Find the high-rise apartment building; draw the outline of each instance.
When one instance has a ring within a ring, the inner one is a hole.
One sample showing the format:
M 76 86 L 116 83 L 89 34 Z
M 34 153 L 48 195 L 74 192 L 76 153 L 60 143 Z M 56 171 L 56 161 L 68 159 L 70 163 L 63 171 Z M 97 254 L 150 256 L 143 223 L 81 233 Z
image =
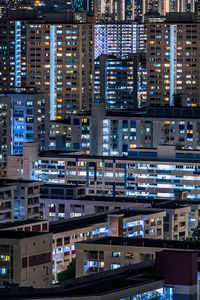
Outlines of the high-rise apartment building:
M 144 24 L 132 23 L 104 23 L 100 24 L 95 24 L 95 60 L 100 54 L 114 55 L 120 58 L 126 58 L 129 53 L 144 52 L 146 49 L 146 29 Z
M 6 166 L 7 156 L 11 154 L 18 155 L 22 154 L 23 150 L 23 142 L 32 142 L 36 140 L 40 142 L 40 149 L 43 150 L 48 149 L 49 122 L 49 96 L 46 94 L 38 93 L 34 93 L 34 91 L 29 91 L 24 89 L 24 91 L 15 93 L 13 92 L 4 94 L 0 94 L 0 160 L 1 170 L 0 174 L 3 178 L 6 174 Z
M 124 21 L 125 19 L 125 0 L 97 0 L 96 3 L 96 14 L 98 18 L 99 19 L 117 21 Z
M 1 91 L 9 90 L 12 87 L 33 87 L 39 92 L 49 93 L 50 97 L 50 115 L 51 119 L 58 119 L 65 118 L 67 113 L 73 113 L 83 109 L 89 108 L 92 102 L 93 96 L 93 23 L 86 20 L 82 23 L 78 23 L 74 19 L 74 15 L 70 12 L 65 14 L 55 14 L 47 15 L 46 20 L 30 21 L 32 20 L 20 21 L 0 21 L 0 33 L 2 37 L 0 44 L 1 48 L 0 69 L 1 80 L 0 78 Z
M 98 21 L 103 21 L 101 20 L 108 21 L 116 22 L 127 21 L 125 22 L 137 21 L 141 22 L 144 21 L 144 14 L 145 14 L 148 1 L 134 0 L 96 0 L 95 8 L 95 12 Z
M 40 140 L 40 146 L 41 150 L 48 149 L 48 143 L 46 140 L 48 130 L 49 112 L 49 98 L 47 94 L 43 94 L 31 92 L 23 92 L 21 93 L 12 93 L 0 94 L 0 101 L 1 123 L 0 134 L 1 132 L 1 146 L 2 156 L 4 152 L 8 154 L 22 154 L 23 142 L 31 142 L 35 140 Z
M 200 75 L 199 71 L 200 57 L 200 24 L 189 21 L 178 23 L 178 14 L 175 14 L 176 20 L 175 22 L 172 21 L 163 23 L 147 24 L 147 91 L 148 105 L 171 106 L 174 104 L 174 96 L 177 94 L 182 94 L 187 106 L 200 106 Z
M 94 89 L 94 102 L 105 102 L 108 109 L 123 109 L 127 108 L 131 109 L 139 107 L 138 99 L 139 89 L 139 64 L 138 55 L 131 54 L 125 59 L 121 59 L 111 55 L 100 55 L 95 61 Z
M 19 11 L 27 11 L 29 12 L 34 10 L 35 8 L 40 7 L 45 5 L 45 0 L 1 0 L 0 3 L 0 18 L 8 18 L 14 14 L 12 13 L 15 13 Z
M 71 4 L 74 9 L 79 11 L 83 10 L 89 12 L 94 12 L 94 4 L 95 0 L 71 0 Z

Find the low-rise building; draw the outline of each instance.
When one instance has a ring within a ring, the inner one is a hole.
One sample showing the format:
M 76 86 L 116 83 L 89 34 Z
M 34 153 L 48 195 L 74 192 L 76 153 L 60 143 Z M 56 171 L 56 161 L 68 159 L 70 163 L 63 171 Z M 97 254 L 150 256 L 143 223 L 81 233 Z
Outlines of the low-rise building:
M 32 286 L 35 288 L 45 288 L 50 286 L 52 277 L 52 233 L 47 233 L 12 231 L 8 231 L 0 230 L 0 287 L 16 284 L 20 286 Z
M 56 300 L 60 299 L 71 300 L 120 300 L 125 299 L 129 300 L 150 299 L 173 299 L 196 300 L 198 297 L 198 289 L 199 287 L 197 279 L 197 252 L 175 251 L 168 251 L 157 252 L 155 261 L 149 261 L 137 264 L 129 265 L 125 267 L 94 274 L 65 281 L 59 286 L 53 286 L 49 289 L 36 289 L 28 288 L 24 289 L 20 288 L 10 289 L 0 289 L 0 297 L 3 299 L 9 297 L 9 299 L 19 298 L 27 300 L 37 298 L 46 300 L 49 299 Z
M 70 205 L 70 201 L 74 202 L 73 201 L 78 198 L 85 194 L 85 188 L 81 186 L 73 185 L 66 185 L 50 184 L 46 184 L 40 187 L 40 194 L 41 192 L 40 201 L 40 207 L 41 217 L 46 220 L 55 221 L 72 217 L 77 217 L 82 215 L 82 210 L 80 205 L 77 205 L 77 211 L 73 210 Z
M 0 224 L 14 221 L 14 194 L 17 187 L 16 183 L 11 183 L 5 184 L 5 182 L 4 180 L 0 180 Z
M 190 206 L 182 205 L 181 204 L 176 202 L 177 201 L 172 201 L 161 203 L 160 204 L 155 202 L 151 209 L 160 210 L 162 209 L 166 211 L 166 215 L 164 219 L 164 237 L 165 239 L 174 240 L 184 240 L 188 238 L 190 232 L 189 231 L 189 215 L 191 211 L 191 207 Z
M 86 194 L 108 196 L 129 196 L 141 198 L 142 197 L 155 198 L 174 199 L 177 191 L 183 192 L 187 192 L 187 199 L 200 199 L 200 187 L 199 183 L 200 165 L 200 151 L 196 150 L 180 150 L 173 146 L 166 146 L 162 145 L 155 149 L 147 149 L 142 148 L 129 150 L 129 157 L 119 156 L 98 156 L 70 153 L 60 151 L 46 152 L 38 153 L 38 147 L 37 143 L 24 144 L 23 156 L 10 156 L 8 163 L 8 173 L 10 177 L 16 179 L 21 177 L 25 179 L 40 180 L 46 183 L 67 184 L 83 185 L 86 189 Z
M 15 220 L 19 220 L 36 219 L 40 218 L 40 187 L 43 183 L 40 181 L 24 180 L 2 179 L 0 181 L 0 195 L 1 203 L 0 210 L 2 209 L 2 220 L 0 219 L 1 223 L 9 222 Z M 3 216 L 3 210 L 5 210 L 5 214 Z M 1 193 L 2 189 L 2 195 Z
M 69 264 L 76 256 L 76 252 L 75 243 L 77 242 L 111 235 L 112 236 L 141 237 L 148 237 L 158 239 L 163 239 L 164 235 L 163 226 L 163 220 L 166 215 L 166 211 L 155 211 L 140 209 L 133 210 L 123 210 L 113 211 L 109 214 L 105 213 L 76 218 L 49 223 L 47 220 L 29 220 L 5 224 L 0 226 L 0 231 L 11 230 L 11 231 L 36 232 L 48 232 L 52 233 L 53 244 L 52 244 L 53 282 L 57 282 L 57 273 L 65 270 Z
M 94 240 L 84 241 L 76 244 L 76 277 L 79 277 L 99 272 L 118 268 L 150 260 L 155 259 L 156 253 L 165 250 L 177 251 L 182 250 L 190 252 L 198 251 L 198 260 L 200 257 L 200 242 L 180 241 L 163 240 L 153 239 L 147 239 L 119 237 L 105 237 Z
M 107 213 L 101 214 L 93 215 L 51 223 L 49 229 L 53 234 L 53 281 L 57 281 L 57 273 L 58 273 L 66 269 L 68 265 L 76 256 L 76 252 L 75 243 L 81 241 L 114 234 L 124 236 L 149 237 L 159 239 L 163 239 L 163 219 L 166 215 L 165 211 L 156 212 L 143 210 L 121 210 L 117 212 L 114 212 L 115 216 L 119 214 L 121 222 L 119 225 L 119 229 L 116 233 L 116 222 L 115 225 L 115 231 L 111 230 L 112 225 Z
M 191 230 L 197 227 L 200 217 L 199 210 L 200 205 L 197 201 L 175 200 L 154 199 L 142 198 L 122 197 L 96 196 L 87 195 L 72 199 L 68 199 L 64 202 L 65 208 L 68 213 L 67 217 L 82 216 L 90 214 L 105 213 L 105 212 L 109 213 L 109 211 L 123 209 L 144 209 L 142 208 L 153 210 L 161 210 L 166 211 L 166 216 L 164 219 L 164 238 L 172 240 L 181 240 L 186 238 L 191 235 Z M 59 206 L 63 200 L 59 199 L 51 200 L 53 199 L 46 199 L 45 202 L 55 201 L 50 204 L 51 207 L 46 207 L 49 212 L 54 205 L 57 212 Z M 46 219 L 50 219 L 47 210 Z M 59 188 L 62 188 L 62 185 L 58 185 Z

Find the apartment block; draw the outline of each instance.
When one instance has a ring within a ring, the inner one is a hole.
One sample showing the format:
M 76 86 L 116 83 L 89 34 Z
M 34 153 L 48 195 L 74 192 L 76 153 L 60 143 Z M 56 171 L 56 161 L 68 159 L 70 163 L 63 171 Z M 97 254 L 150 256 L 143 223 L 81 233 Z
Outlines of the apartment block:
M 145 207 L 151 207 L 151 202 L 147 202 L 143 203 L 142 200 L 140 201 L 137 199 L 118 197 L 114 197 L 105 196 L 107 197 L 86 195 L 86 196 L 81 195 L 76 198 L 72 199 L 71 196 L 64 200 L 62 196 L 57 197 L 51 196 L 51 198 L 47 198 L 47 196 L 42 194 L 40 201 L 44 218 L 50 220 L 58 218 L 60 205 L 62 204 L 65 209 L 65 218 L 84 216 L 90 214 L 104 213 L 118 209 L 128 209 L 126 208 L 135 209 L 141 209 Z M 61 190 L 63 185 L 57 185 Z M 51 212 L 53 206 L 54 208 L 53 213 Z
M 197 244 L 185 241 L 179 241 L 144 239 L 135 238 L 115 237 L 106 237 L 93 240 L 76 243 L 76 277 L 79 277 L 97 273 L 98 272 L 106 271 L 120 268 L 126 266 L 130 266 L 130 265 L 148 261 L 156 258 L 156 253 L 160 254 L 164 250 L 171 251 L 171 255 L 177 251 L 181 252 L 183 249 L 191 254 L 197 251 L 199 258 L 199 251 L 195 249 L 197 249 Z
M 0 230 L 0 260 L 1 264 L 0 271 L 0 286 L 3 287 L 14 284 L 18 284 L 20 287 L 24 287 L 45 288 L 49 287 L 51 283 L 52 273 L 52 235 L 49 233 L 23 232 L 19 231 L 8 231 Z
M 151 209 L 158 209 L 158 210 L 162 209 L 166 211 L 166 216 L 164 219 L 164 237 L 165 239 L 174 240 L 184 240 L 188 238 L 190 233 L 189 223 L 191 222 L 190 216 L 191 208 L 189 203 L 187 207 L 186 205 L 182 205 L 179 203 L 175 201 L 166 202 L 164 203 L 159 203 L 161 204 L 155 202 Z
M 2 211 L 2 222 L 0 223 L 10 222 L 14 220 L 19 220 L 36 219 L 40 218 L 40 201 L 39 203 L 40 195 L 40 187 L 42 184 L 42 182 L 26 180 L 21 180 L 4 179 L 0 180 L 0 184 L 2 192 L 2 210 L 6 210 L 4 215 Z
M 36 219 L 40 218 L 40 210 L 39 212 L 40 206 L 39 200 L 40 198 L 40 187 L 42 184 L 41 182 L 33 181 L 29 181 L 20 180 L 17 184 L 17 189 L 15 190 L 14 197 L 14 216 L 16 220 Z
M 117 210 L 119 211 L 110 212 L 110 216 L 106 213 L 86 216 L 80 218 L 70 219 L 52 223 L 50 223 L 49 231 L 53 233 L 53 281 L 57 280 L 56 274 L 66 269 L 68 265 L 76 256 L 76 250 L 75 243 L 81 241 L 92 239 L 109 235 L 117 235 L 133 237 L 133 236 L 142 237 L 140 236 L 162 239 L 163 237 L 163 219 L 166 215 L 165 211 L 154 212 L 149 210 Z M 117 220 L 111 221 L 112 217 Z M 118 225 L 120 229 L 116 229 Z
M 193 22 L 192 18 L 189 18 L 190 15 L 185 14 L 185 20 L 178 18 L 182 16 L 182 14 L 168 14 L 166 22 L 162 23 L 157 23 L 147 24 L 147 90 L 148 106 L 173 106 L 174 102 L 174 95 L 179 94 L 183 94 L 185 98 L 186 106 L 198 107 L 200 105 L 199 101 L 200 95 L 199 74 L 198 70 L 199 68 L 200 46 L 199 42 L 200 32 L 200 24 Z
M 0 94 L 0 147 L 0 163 L 2 167 L 2 177 L 6 177 L 6 164 L 8 155 L 22 154 L 23 150 L 23 143 L 28 142 L 39 141 L 41 150 L 48 150 L 48 144 L 49 122 L 50 117 L 49 114 L 49 98 L 47 94 L 36 93 L 32 90 L 25 89 L 18 92 L 13 92 L 4 94 Z
M 70 200 L 73 201 L 78 198 L 85 194 L 85 188 L 80 186 L 72 185 L 63 185 L 51 184 L 41 185 L 40 190 L 41 195 L 40 198 L 40 212 L 43 219 L 51 221 L 56 221 L 61 220 L 72 217 L 77 217 L 83 215 L 81 214 L 82 208 L 81 210 L 81 205 L 76 205 L 77 211 L 75 211 L 70 207 L 69 202 Z
M 8 156 L 11 152 L 11 131 L 10 124 L 9 120 L 11 120 L 11 101 L 7 101 L 9 100 L 6 98 L 2 99 L 1 97 L 0 100 L 0 147 L 1 151 L 0 152 L 0 178 L 5 177 L 6 175 L 6 170 L 7 154 Z
M 111 23 L 101 23 L 95 25 L 95 45 L 94 56 L 96 60 L 101 54 L 110 55 L 114 55 L 122 59 L 126 58 L 129 53 L 145 52 L 146 48 L 146 29 L 144 24 L 132 23 L 122 23 L 124 22 L 115 23 L 109 22 Z
M 4 182 L 5 181 L 0 180 L 0 224 L 11 222 L 15 221 L 14 220 L 14 194 L 17 187 L 16 183 L 10 183 L 6 185 Z
M 70 118 L 66 118 L 66 119 L 57 120 L 53 121 L 50 121 L 49 126 L 49 150 L 71 150 L 71 141 L 73 137 L 71 135 L 71 120 Z
M 127 157 L 82 155 L 76 154 L 66 154 L 66 152 L 50 152 L 38 153 L 38 147 L 37 143 L 27 143 L 24 148 L 25 150 L 23 156 L 10 156 L 8 162 L 8 175 L 14 179 L 21 177 L 28 179 L 40 180 L 46 183 L 67 184 L 79 184 L 85 186 L 87 194 L 107 196 L 123 196 L 146 197 L 174 199 L 176 191 L 187 192 L 187 199 L 199 199 L 200 195 L 199 178 L 198 179 L 200 165 L 199 160 L 200 154 L 198 150 L 180 150 L 173 146 L 160 146 L 155 149 L 131 149 Z
M 191 234 L 192 230 L 198 226 L 200 217 L 199 216 L 199 206 L 198 201 L 186 200 L 179 200 L 177 199 L 171 200 L 143 198 L 123 197 L 97 196 L 93 195 L 84 195 L 86 196 L 81 196 L 75 199 L 68 199 L 65 202 L 65 208 L 67 208 L 68 215 L 66 214 L 67 217 L 82 216 L 90 214 L 105 213 L 113 210 L 120 209 L 129 209 L 162 210 L 166 212 L 166 216 L 164 219 L 164 238 L 172 240 L 182 240 L 188 238 Z M 58 208 L 58 204 L 64 201 L 61 199 L 56 199 L 54 203 L 56 203 Z M 60 184 L 60 189 L 62 186 Z
M 153 148 L 162 144 L 167 145 L 172 145 L 176 144 L 181 149 L 200 149 L 200 137 L 199 133 L 200 124 L 199 120 L 200 110 L 196 107 L 186 109 L 183 107 L 172 107 L 149 107 L 145 110 L 133 110 L 125 112 L 121 110 L 106 111 L 104 103 L 94 103 L 91 111 L 72 115 L 70 118 L 56 122 L 51 122 L 50 127 L 50 131 L 49 150 L 77 150 L 88 154 L 97 155 L 111 155 L 115 156 L 120 155 L 127 156 L 129 148 L 143 147 L 146 148 Z M 141 104 L 145 97 L 141 92 L 137 99 Z
M 50 97 L 50 116 L 51 120 L 65 118 L 67 113 L 74 113 L 80 110 L 90 108 L 92 102 L 93 94 L 92 78 L 93 72 L 93 33 L 94 29 L 92 17 L 87 17 L 83 13 L 83 17 L 79 21 L 77 15 L 71 11 L 64 13 L 47 14 L 37 20 L 26 18 L 26 14 L 21 15 L 18 20 L 0 20 L 0 31 L 3 37 L 1 41 L 2 45 L 0 65 L 1 79 L 1 91 L 9 91 L 10 88 L 23 87 L 27 86 L 35 89 L 39 92 L 48 93 Z
M 136 108 L 140 106 L 139 99 L 140 93 L 141 91 L 145 92 L 146 89 L 144 77 L 140 76 L 142 71 L 143 76 L 145 72 L 146 65 L 145 54 L 142 60 L 142 56 L 134 55 L 129 54 L 126 59 L 120 59 L 114 56 L 110 55 L 105 55 L 101 54 L 95 61 L 94 84 L 94 101 L 98 103 L 99 102 L 106 102 L 106 109 L 132 109 Z M 140 100 L 144 105 L 145 99 Z M 141 65 L 143 61 L 143 65 Z

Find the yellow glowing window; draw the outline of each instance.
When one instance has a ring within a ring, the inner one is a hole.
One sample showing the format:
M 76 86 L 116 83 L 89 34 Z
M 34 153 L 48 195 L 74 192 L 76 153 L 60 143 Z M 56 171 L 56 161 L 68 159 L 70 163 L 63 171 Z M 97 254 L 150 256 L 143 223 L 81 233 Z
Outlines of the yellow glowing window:
M 57 99 L 57 102 L 62 102 L 62 99 Z
M 130 148 L 136 148 L 136 144 L 130 144 Z
M 33 123 L 33 118 L 27 117 L 26 120 L 27 123 Z
M 82 119 L 82 123 L 87 123 L 88 120 L 86 119 Z
M 61 119 L 62 117 L 61 116 L 57 116 L 57 119 Z
M 134 258 L 134 254 L 132 253 L 126 253 L 123 255 L 127 258 L 129 258 L 133 259 Z
M 170 121 L 165 121 L 164 123 L 165 125 L 169 125 L 170 123 Z
M 79 163 L 78 161 L 78 166 L 86 166 L 86 162 L 82 161 L 80 161 Z
M 103 165 L 103 163 L 101 162 L 97 162 L 97 167 L 102 167 Z

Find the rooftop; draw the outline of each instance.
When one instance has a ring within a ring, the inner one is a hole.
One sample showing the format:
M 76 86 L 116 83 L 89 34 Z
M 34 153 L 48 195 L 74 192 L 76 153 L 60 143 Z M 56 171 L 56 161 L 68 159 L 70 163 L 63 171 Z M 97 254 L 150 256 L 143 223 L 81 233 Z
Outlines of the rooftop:
M 0 224 L 0 230 L 2 230 L 8 228 L 16 227 L 20 226 L 29 225 L 42 222 L 47 222 L 46 220 L 40 219 L 28 219 L 30 220 L 25 220 L 12 222 L 4 224 Z
M 124 214 L 124 218 L 126 218 L 143 215 L 148 215 L 158 213 L 158 211 L 148 210 L 129 210 L 121 209 L 123 210 L 118 210 L 97 214 L 87 215 L 83 217 L 74 218 L 61 221 L 58 221 L 50 223 L 49 227 L 49 231 L 53 233 L 56 233 L 68 231 L 77 229 L 91 226 L 97 224 L 102 223 L 106 223 L 108 219 L 108 214 L 113 214 L 117 215 Z
M 41 185 L 42 183 L 41 181 L 27 180 L 17 179 L 19 180 L 15 179 L 17 180 L 13 179 L 0 179 L 0 187 L 4 187 L 6 186 L 19 184 L 22 183 L 20 184 L 26 183 L 30 183 L 37 184 Z
M 43 188 L 53 188 L 51 187 L 62 188 L 60 189 L 65 188 L 69 188 L 74 189 L 74 188 L 78 189 L 76 188 L 81 188 L 85 186 L 78 185 L 78 186 L 74 184 L 61 184 L 47 183 L 48 184 L 44 184 L 40 187 Z
M 143 247 L 162 248 L 167 249 L 171 249 L 184 250 L 188 249 L 189 250 L 193 250 L 197 251 L 200 250 L 200 242 L 185 241 L 165 240 L 154 239 L 142 238 L 138 238 L 130 237 L 132 238 L 124 237 L 102 237 L 104 238 L 99 238 L 91 240 L 87 240 L 79 243 L 93 244 L 104 245 L 124 246 Z
M 47 234 L 47 232 L 30 232 L 20 231 L 12 230 L 14 231 L 8 230 L 0 230 L 0 239 L 23 239 L 37 236 Z
M 100 160 L 104 159 L 106 161 L 112 160 L 113 161 L 121 161 L 140 162 L 140 161 L 148 163 L 149 162 L 162 162 L 167 163 L 165 162 L 175 163 L 179 162 L 184 163 L 200 163 L 200 150 L 182 150 L 176 149 L 173 155 L 169 157 L 163 156 L 158 156 L 156 148 L 146 149 L 142 148 L 138 148 L 130 151 L 128 156 L 107 156 L 80 154 L 76 154 L 75 151 L 67 152 L 69 151 L 58 151 L 56 150 L 40 152 L 39 155 L 39 159 L 46 158 L 55 158 L 64 159 L 68 158 L 81 159 L 96 160 Z
M 191 204 L 200 204 L 200 200 L 174 200 L 158 199 L 141 197 L 136 198 L 132 197 L 119 197 L 101 196 L 89 195 L 87 196 L 83 196 L 78 198 L 77 200 L 88 201 L 112 202 L 129 203 L 135 203 L 150 204 L 152 207 L 157 208 L 161 207 L 162 208 L 176 208 L 190 205 Z

